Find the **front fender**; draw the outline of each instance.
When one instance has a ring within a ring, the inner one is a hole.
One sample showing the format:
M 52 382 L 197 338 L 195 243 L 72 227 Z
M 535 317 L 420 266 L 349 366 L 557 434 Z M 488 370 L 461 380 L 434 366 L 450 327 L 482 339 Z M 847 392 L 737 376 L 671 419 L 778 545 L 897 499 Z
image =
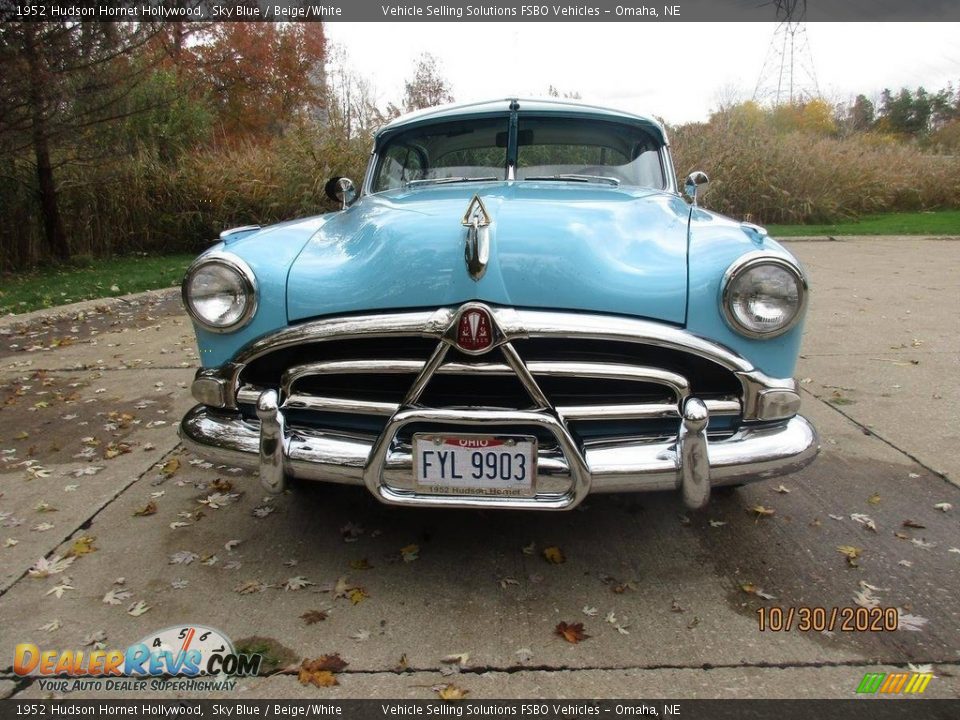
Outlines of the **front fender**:
M 800 348 L 804 322 L 803 318 L 788 332 L 775 338 L 764 340 L 753 339 L 742 336 L 730 328 L 722 314 L 721 297 L 723 275 L 727 268 L 744 254 L 758 250 L 788 258 L 799 266 L 799 261 L 781 245 L 765 234 L 746 229 L 731 219 L 693 207 L 691 211 L 689 230 L 689 271 L 687 329 L 725 345 L 753 363 L 755 367 L 771 377 L 784 378 L 793 376 Z
M 240 257 L 250 266 L 257 280 L 259 297 L 257 311 L 247 325 L 234 333 L 214 333 L 195 325 L 200 362 L 203 367 L 217 367 L 228 361 L 240 348 L 259 337 L 287 325 L 286 285 L 289 268 L 309 240 L 333 215 L 327 214 L 272 226 L 237 239 L 228 239 L 213 246 L 205 252 L 219 251 L 232 253 Z

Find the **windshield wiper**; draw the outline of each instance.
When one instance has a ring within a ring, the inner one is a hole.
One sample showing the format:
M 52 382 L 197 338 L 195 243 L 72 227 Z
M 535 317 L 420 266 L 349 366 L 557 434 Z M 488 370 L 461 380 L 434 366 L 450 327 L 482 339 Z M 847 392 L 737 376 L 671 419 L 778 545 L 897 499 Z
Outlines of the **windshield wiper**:
M 620 180 L 616 178 L 607 176 L 579 174 L 556 174 L 558 175 L 536 176 L 532 176 L 524 178 L 526 180 L 534 180 L 538 181 L 549 180 L 580 182 L 594 182 L 607 183 L 616 186 L 620 186 Z
M 493 181 L 501 179 L 495 176 L 483 177 L 466 177 L 460 176 L 458 177 L 432 178 L 413 180 L 408 180 L 404 182 L 404 187 L 414 186 L 428 184 L 444 184 L 470 182 Z

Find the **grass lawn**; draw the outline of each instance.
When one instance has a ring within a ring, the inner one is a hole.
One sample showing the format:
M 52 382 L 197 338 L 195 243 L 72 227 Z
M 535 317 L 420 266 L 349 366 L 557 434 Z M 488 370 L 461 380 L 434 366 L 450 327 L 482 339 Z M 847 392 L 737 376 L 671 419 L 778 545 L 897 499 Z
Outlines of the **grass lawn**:
M 780 237 L 843 235 L 960 235 L 960 210 L 949 210 L 945 211 L 904 213 L 893 213 L 865 216 L 856 221 L 835 224 L 815 225 L 766 225 L 767 229 L 772 237 Z
M 180 254 L 157 257 L 134 256 L 97 260 L 90 267 L 45 269 L 30 273 L 0 275 L 0 314 L 19 313 L 90 299 L 110 297 L 178 285 L 194 255 Z

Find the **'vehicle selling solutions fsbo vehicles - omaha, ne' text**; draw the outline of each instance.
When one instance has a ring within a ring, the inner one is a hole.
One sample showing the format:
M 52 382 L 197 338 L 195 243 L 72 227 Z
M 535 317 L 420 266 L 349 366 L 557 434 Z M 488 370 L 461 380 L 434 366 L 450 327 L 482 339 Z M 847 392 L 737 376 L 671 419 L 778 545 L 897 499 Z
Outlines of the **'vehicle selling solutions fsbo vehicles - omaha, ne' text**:
M 573 509 L 591 492 L 679 490 L 688 507 L 705 506 L 713 489 L 794 472 L 812 461 L 818 450 L 817 432 L 799 413 L 800 398 L 794 374 L 809 289 L 798 261 L 756 225 L 734 221 L 697 207 L 706 174 L 692 172 L 681 197 L 664 128 L 650 117 L 567 102 L 508 99 L 425 110 L 399 118 L 379 130 L 362 187 L 338 176 L 327 183 L 327 193 L 341 204 L 340 211 L 263 228 L 254 225 L 229 230 L 191 265 L 183 284 L 183 298 L 196 330 L 202 365 L 191 387 L 198 404 L 181 420 L 180 435 L 187 449 L 214 461 L 255 468 L 268 491 L 281 492 L 290 478 L 364 485 L 383 502 L 406 505 Z

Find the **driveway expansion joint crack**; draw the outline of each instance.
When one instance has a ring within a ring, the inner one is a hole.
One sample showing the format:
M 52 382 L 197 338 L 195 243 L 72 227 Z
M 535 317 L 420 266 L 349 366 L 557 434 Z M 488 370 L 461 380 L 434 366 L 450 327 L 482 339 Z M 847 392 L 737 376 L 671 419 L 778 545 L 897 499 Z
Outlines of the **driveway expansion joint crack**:
M 847 413 L 840 408 L 805 388 L 801 388 L 802 391 L 848 420 L 862 430 L 865 434 L 876 438 L 891 448 L 950 485 L 956 487 L 957 483 L 944 473 L 931 467 L 927 463 L 908 451 L 904 449 Z
M 131 487 L 145 477 L 151 470 L 164 461 L 182 446 L 178 439 L 171 448 L 164 451 L 158 460 L 152 463 L 131 481 L 119 488 L 87 517 L 80 520 L 76 526 L 70 530 L 56 546 L 58 548 L 78 534 L 89 528 L 95 518 L 111 505 L 124 493 Z M 27 576 L 29 572 L 29 567 L 4 587 L 0 588 L 0 599 Z M 48 558 L 55 554 L 56 548 L 48 553 L 43 558 Z

